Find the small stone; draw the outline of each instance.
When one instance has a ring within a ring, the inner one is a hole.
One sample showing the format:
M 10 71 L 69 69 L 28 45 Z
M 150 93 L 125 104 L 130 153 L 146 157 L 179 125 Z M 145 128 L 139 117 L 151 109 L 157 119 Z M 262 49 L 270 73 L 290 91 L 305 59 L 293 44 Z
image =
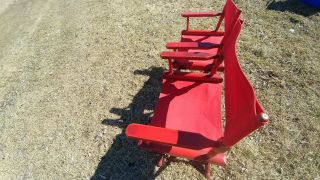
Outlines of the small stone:
M 282 88 L 286 86 L 286 82 L 283 80 L 281 80 L 280 83 L 280 87 L 282 87 Z
M 289 29 L 289 32 L 294 33 L 296 31 L 293 29 Z

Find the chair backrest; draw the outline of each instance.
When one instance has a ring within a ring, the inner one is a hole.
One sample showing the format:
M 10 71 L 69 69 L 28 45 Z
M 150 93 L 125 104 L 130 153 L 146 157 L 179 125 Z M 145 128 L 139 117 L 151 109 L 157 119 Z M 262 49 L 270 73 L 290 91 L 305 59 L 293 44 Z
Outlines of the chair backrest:
M 223 9 L 222 14 L 219 19 L 217 23 L 215 31 L 218 31 L 221 25 L 223 20 L 225 20 L 225 32 L 227 31 L 226 28 L 229 30 L 230 29 L 232 29 L 232 25 L 231 25 L 233 22 L 231 18 L 228 17 L 232 17 L 230 16 L 234 15 L 239 12 L 241 12 L 237 7 L 233 0 L 226 0 L 226 3 Z
M 216 73 L 218 69 L 220 64 L 222 63 L 224 58 L 223 56 L 224 52 L 224 48 L 226 44 L 226 42 L 232 32 L 233 28 L 235 25 L 240 19 L 241 10 L 239 10 L 235 3 L 231 0 L 227 0 L 224 10 L 223 15 L 224 13 L 224 21 L 225 31 L 224 36 L 221 42 L 221 46 L 222 45 L 218 50 L 218 57 L 213 66 L 212 65 L 211 73 L 212 75 Z
M 229 34 L 232 30 L 235 23 L 239 17 L 241 13 L 241 11 L 237 6 L 232 0 L 227 0 L 225 7 L 224 14 L 225 18 L 224 16 L 225 21 L 224 22 L 225 29 L 225 33 Z
M 224 77 L 225 89 L 225 101 L 226 123 L 224 133 L 224 137 L 222 141 L 225 145 L 231 147 L 245 137 L 263 125 L 268 122 L 268 117 L 263 113 L 264 111 L 262 107 L 259 103 L 256 97 L 253 89 L 251 85 L 247 79 L 240 66 L 238 60 L 236 53 L 236 43 L 243 25 L 243 21 L 238 21 L 235 25 L 229 37 L 226 41 L 226 45 L 224 49 L 225 65 Z

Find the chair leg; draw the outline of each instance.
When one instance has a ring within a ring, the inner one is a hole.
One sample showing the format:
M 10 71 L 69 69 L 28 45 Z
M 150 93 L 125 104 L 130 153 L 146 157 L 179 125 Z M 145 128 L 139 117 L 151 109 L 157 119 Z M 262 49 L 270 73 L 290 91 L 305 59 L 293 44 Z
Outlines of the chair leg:
M 154 175 L 157 174 L 157 173 L 161 167 L 162 167 L 167 163 L 168 159 L 170 156 L 165 154 L 163 155 L 161 155 L 161 157 L 155 166 L 154 169 L 153 173 Z
M 164 163 L 165 159 L 165 155 L 162 155 L 157 164 L 158 167 L 162 167 Z
M 205 177 L 208 179 L 212 178 L 211 177 L 211 168 L 209 163 L 206 163 L 205 166 Z

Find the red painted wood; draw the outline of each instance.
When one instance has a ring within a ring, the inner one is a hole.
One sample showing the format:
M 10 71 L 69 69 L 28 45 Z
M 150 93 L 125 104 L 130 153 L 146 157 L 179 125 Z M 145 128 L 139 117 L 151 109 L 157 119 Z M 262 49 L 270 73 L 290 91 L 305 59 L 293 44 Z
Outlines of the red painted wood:
M 238 21 L 241 12 L 234 3 L 230 0 L 228 0 L 224 8 L 222 15 L 220 17 L 215 31 L 201 30 L 186 30 L 182 31 L 181 41 L 192 42 L 202 42 L 217 43 L 216 38 L 213 38 L 213 36 L 217 37 L 217 35 L 218 35 L 216 30 L 218 30 L 223 19 L 225 20 L 224 25 L 225 23 L 225 32 L 223 35 L 221 32 L 222 38 L 223 37 L 219 44 L 224 44 L 224 40 L 227 39 L 230 34 L 230 32 L 234 25 L 236 21 Z M 181 65 L 179 68 L 179 60 L 175 65 L 176 68 L 185 69 L 194 69 L 207 71 L 208 64 L 202 64 L 204 65 L 201 69 L 199 66 L 195 67 L 194 68 L 193 64 L 186 66 L 182 64 L 185 62 L 180 61 Z M 216 61 L 214 65 L 214 67 L 212 63 L 211 66 L 212 70 L 211 71 L 213 74 L 217 71 L 221 71 L 220 65 L 223 61 L 223 59 L 219 60 L 221 61 Z M 180 48 L 179 50 L 190 51 L 198 50 L 200 48 L 189 47 L 191 48 L 183 48 L 185 49 Z M 218 48 L 217 47 L 218 51 L 214 52 L 216 54 L 220 54 L 224 51 L 222 46 Z M 206 51 L 202 51 L 200 52 L 204 52 Z M 212 53 L 213 55 L 213 52 L 209 52 Z
M 175 63 L 173 64 L 174 68 L 178 68 L 185 69 L 193 70 L 210 71 L 210 68 L 212 68 L 213 62 L 212 58 L 211 60 L 200 61 L 194 60 L 184 61 L 186 60 L 175 60 Z M 198 36 L 183 36 L 183 41 L 187 42 L 196 43 L 199 41 L 200 42 L 206 43 L 221 44 L 221 39 L 222 41 L 223 36 L 212 36 L 208 37 Z M 184 49 L 180 49 L 180 51 L 195 52 L 203 52 L 213 54 L 217 54 L 219 49 L 220 48 L 202 49 L 195 49 L 191 48 L 186 50 Z M 221 69 L 220 69 L 220 70 L 224 71 Z
M 218 147 L 219 143 L 216 141 L 211 140 L 205 137 L 198 133 L 189 132 L 171 129 L 158 127 L 154 126 L 138 124 L 131 124 L 127 127 L 126 131 L 126 135 L 131 138 L 135 139 L 139 139 L 147 141 L 159 143 L 174 146 L 188 148 L 192 149 L 197 150 L 210 147 Z
M 212 68 L 213 64 L 213 60 L 201 61 L 195 61 L 191 60 L 189 61 L 179 61 L 173 62 L 173 68 L 177 68 L 193 70 L 198 70 L 206 72 L 210 72 L 210 71 Z M 219 73 L 224 71 L 224 64 L 220 64 L 218 68 Z
M 213 60 L 201 61 L 195 61 L 192 60 L 188 61 L 174 61 L 173 64 L 173 68 L 177 68 L 193 70 L 197 70 L 201 71 L 208 72 L 211 70 L 212 66 Z
M 171 49 L 191 49 L 189 48 L 196 49 L 208 49 L 221 47 L 221 44 L 217 44 L 208 42 L 170 42 L 166 44 L 166 48 Z
M 183 17 L 212 17 L 219 16 L 223 13 L 215 12 L 184 12 L 180 15 Z
M 198 52 L 180 52 L 164 51 L 165 52 L 161 52 L 160 56 L 164 59 L 168 59 L 183 60 L 208 60 L 214 58 L 215 56 L 214 54 Z
M 221 31 L 205 30 L 184 30 L 180 33 L 183 35 L 187 35 L 202 36 L 223 36 L 224 34 L 225 33 Z
M 209 83 L 221 83 L 223 80 L 221 76 L 217 74 L 215 74 L 212 76 L 205 73 L 197 73 L 183 72 L 179 72 L 177 71 L 173 73 L 169 73 L 169 72 L 164 74 L 164 78 L 169 79 L 179 80 L 186 81 L 202 82 Z

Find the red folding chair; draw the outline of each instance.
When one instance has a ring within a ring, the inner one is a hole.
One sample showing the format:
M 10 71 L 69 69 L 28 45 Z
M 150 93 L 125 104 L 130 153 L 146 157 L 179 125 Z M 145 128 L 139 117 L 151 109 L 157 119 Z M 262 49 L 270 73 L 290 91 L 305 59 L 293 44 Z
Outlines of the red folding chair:
M 181 14 L 181 16 L 186 18 L 186 30 L 181 31 L 181 35 L 191 35 L 206 36 L 210 36 L 215 35 L 220 36 L 224 34 L 224 32 L 220 30 L 221 25 L 225 15 L 224 13 L 225 13 L 226 6 L 229 0 L 227 0 L 227 2 L 225 6 L 224 7 L 222 12 L 185 12 Z M 204 18 L 202 17 L 207 18 L 213 17 L 211 18 L 219 17 L 219 19 L 214 30 L 191 30 L 190 27 L 190 18 Z
M 219 33 L 215 30 L 208 34 L 204 36 L 204 32 L 209 32 L 209 30 L 198 30 L 194 31 L 188 30 L 182 31 L 181 42 L 170 42 L 165 46 L 169 49 L 173 49 L 175 51 L 164 52 L 160 55 L 165 58 L 172 59 L 168 62 L 173 64 L 168 66 L 179 69 L 200 70 L 208 71 L 212 69 L 212 66 L 216 65 L 216 70 L 223 71 L 223 64 L 220 63 L 224 60 L 222 54 L 224 43 L 233 27 L 235 23 L 239 18 L 241 12 L 232 0 L 227 0 L 226 4 L 218 22 L 216 29 L 219 29 L 221 23 L 224 18 L 225 32 L 221 34 L 219 31 Z M 208 13 L 187 13 L 192 17 L 203 17 L 203 14 L 210 14 Z M 203 54 L 199 54 L 199 52 L 206 54 L 206 59 L 202 61 L 196 61 L 190 58 L 190 56 L 195 59 L 198 57 L 203 59 Z M 189 22 L 189 19 L 186 21 Z M 203 33 L 196 33 L 201 32 Z M 183 60 L 180 59 L 183 58 Z
M 130 124 L 126 130 L 126 134 L 129 138 L 138 139 L 140 147 L 144 149 L 152 152 L 185 158 L 198 161 L 205 165 L 206 177 L 210 178 L 210 163 L 226 166 L 226 151 L 230 150 L 234 145 L 260 127 L 268 122 L 268 117 L 259 103 L 255 95 L 252 87 L 242 71 L 236 55 L 236 42 L 242 27 L 242 21 L 237 21 L 229 37 L 226 41 L 227 46 L 224 47 L 225 65 L 224 81 L 225 85 L 225 101 L 226 123 L 225 127 L 222 126 L 221 108 L 222 83 L 216 82 L 208 82 L 199 78 L 191 79 L 177 78 L 170 78 L 170 74 L 164 76 L 161 93 L 153 116 L 149 125 L 135 124 Z M 164 156 L 162 156 L 157 166 L 162 166 Z

